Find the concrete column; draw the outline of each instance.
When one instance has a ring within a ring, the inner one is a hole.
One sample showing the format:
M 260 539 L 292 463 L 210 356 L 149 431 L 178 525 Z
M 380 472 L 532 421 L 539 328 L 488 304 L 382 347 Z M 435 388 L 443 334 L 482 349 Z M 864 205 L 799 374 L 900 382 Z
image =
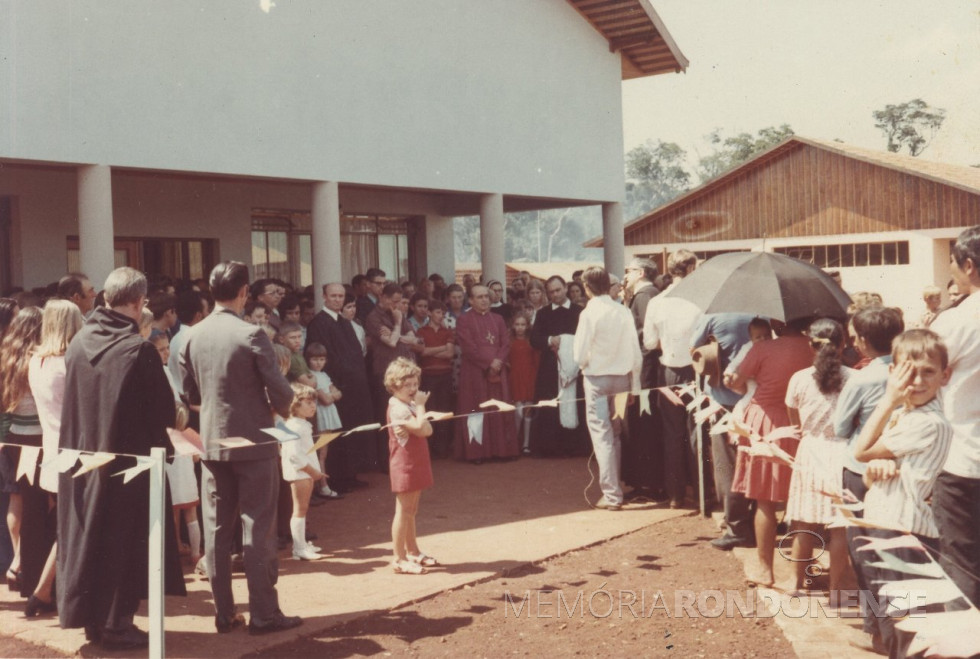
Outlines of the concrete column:
M 334 181 L 313 183 L 311 210 L 312 236 L 312 265 L 314 290 L 319 292 L 324 284 L 334 282 L 342 282 L 341 239 L 339 191 L 338 183 Z
M 111 171 L 110 166 L 100 165 L 85 165 L 77 169 L 79 239 L 80 265 L 83 273 L 87 275 L 96 290 L 100 291 L 109 273 L 115 268 L 114 232 L 112 206 Z
M 622 203 L 617 202 L 603 203 L 602 208 L 604 256 L 605 267 L 608 272 L 622 278 L 625 265 L 625 245 Z
M 434 215 L 426 215 L 424 221 L 426 275 L 436 273 L 442 275 L 448 284 L 455 282 L 455 262 L 453 217 Z
M 481 196 L 480 205 L 481 267 L 482 265 L 483 283 L 493 279 L 505 283 L 506 268 L 504 257 L 504 223 L 503 200 L 502 194 L 488 194 Z

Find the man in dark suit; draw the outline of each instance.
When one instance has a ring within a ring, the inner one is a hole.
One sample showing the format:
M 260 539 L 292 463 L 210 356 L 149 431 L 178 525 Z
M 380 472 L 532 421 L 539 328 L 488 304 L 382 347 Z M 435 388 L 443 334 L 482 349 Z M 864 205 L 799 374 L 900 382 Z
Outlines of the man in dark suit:
M 386 273 L 382 270 L 375 267 L 370 267 L 365 274 L 365 279 L 367 290 L 366 294 L 358 295 L 356 299 L 356 317 L 359 322 L 364 323 L 367 317 L 377 304 L 386 283 Z
M 654 500 L 662 500 L 665 496 L 663 490 L 663 450 L 658 431 L 660 423 L 656 415 L 656 398 L 650 398 L 654 403 L 649 406 L 650 413 L 641 413 L 639 404 L 630 407 L 628 418 L 629 433 L 622 446 L 622 473 L 624 481 L 634 489 L 624 495 L 626 499 L 648 498 Z M 643 357 L 640 387 L 645 390 L 657 387 L 660 349 L 648 350 L 642 346 L 642 331 L 648 303 L 661 292 L 653 283 L 658 274 L 658 267 L 649 259 L 635 258 L 626 267 L 624 282 L 628 297 L 628 306 L 633 316 L 639 339 Z M 654 397 L 655 393 L 651 392 L 640 395 Z
M 554 399 L 559 394 L 558 349 L 561 335 L 574 336 L 578 325 L 578 320 L 583 308 L 569 302 L 565 281 L 559 276 L 553 276 L 547 280 L 545 287 L 550 303 L 537 311 L 530 339 L 532 346 L 540 351 L 540 360 L 535 387 L 536 400 Z M 580 453 L 589 454 L 589 441 L 585 429 L 584 405 L 578 403 L 578 427 L 565 429 L 561 424 L 558 409 L 551 407 L 538 408 L 536 417 L 532 423 L 531 440 L 531 452 L 539 456 L 569 455 Z M 582 399 L 581 378 L 579 374 L 574 398 Z
M 276 586 L 278 575 L 275 532 L 277 493 L 279 489 L 279 453 L 277 440 L 261 431 L 273 425 L 272 407 L 283 416 L 288 416 L 294 392 L 279 367 L 271 341 L 262 328 L 245 322 L 240 318 L 249 294 L 247 265 L 235 261 L 218 264 L 210 274 L 210 289 L 217 305 L 211 315 L 190 329 L 179 363 L 185 392 L 191 403 L 201 404 L 200 424 L 206 455 L 202 463 L 202 505 L 204 513 L 205 558 L 216 610 L 215 624 L 218 632 L 228 632 L 243 625 L 245 619 L 236 613 L 231 584 L 231 558 L 235 516 L 241 514 L 245 570 L 249 593 L 249 632 L 256 635 L 293 628 L 303 623 L 299 617 L 286 617 L 279 608 Z M 230 450 L 220 444 L 222 439 L 243 438 L 255 445 Z
M 333 383 L 344 395 L 336 404 L 343 428 L 347 430 L 374 422 L 373 409 L 366 365 L 359 342 L 350 321 L 341 315 L 344 306 L 345 290 L 341 283 L 328 283 L 323 286 L 324 306 L 308 325 L 306 345 L 319 342 L 327 349 L 327 363 L 325 370 Z M 373 468 L 378 456 L 371 450 L 376 444 L 358 433 L 333 440 L 328 449 L 326 466 L 331 488 L 340 492 L 348 492 L 368 484 L 356 478 L 357 472 Z

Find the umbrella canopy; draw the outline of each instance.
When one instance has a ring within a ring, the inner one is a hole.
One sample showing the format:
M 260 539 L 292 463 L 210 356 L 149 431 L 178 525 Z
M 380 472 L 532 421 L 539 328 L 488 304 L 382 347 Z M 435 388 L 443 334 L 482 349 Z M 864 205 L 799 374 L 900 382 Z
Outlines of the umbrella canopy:
M 816 266 L 788 256 L 765 252 L 740 252 L 718 255 L 706 261 L 669 291 L 667 295 L 689 300 L 706 313 L 750 313 L 787 322 L 796 319 L 814 316 L 845 318 L 850 299 L 837 283 Z

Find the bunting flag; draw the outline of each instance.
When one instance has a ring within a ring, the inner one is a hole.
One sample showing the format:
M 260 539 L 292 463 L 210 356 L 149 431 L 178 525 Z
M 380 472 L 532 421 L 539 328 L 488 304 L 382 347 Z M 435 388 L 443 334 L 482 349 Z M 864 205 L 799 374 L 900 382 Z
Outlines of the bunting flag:
M 379 423 L 372 423 L 359 426 L 349 430 L 344 433 L 345 435 L 360 432 L 371 431 L 376 430 L 380 430 L 383 426 Z
M 614 407 L 612 417 L 612 419 L 624 419 L 629 396 L 629 392 L 616 393 L 614 397 Z
M 345 433 L 337 431 L 339 432 L 328 432 L 320 434 L 318 439 L 307 453 L 310 454 L 327 445 Z
M 856 536 L 854 540 L 867 540 L 868 542 L 856 548 L 856 551 L 886 551 L 890 549 L 910 549 L 927 553 L 925 548 L 919 540 L 911 535 L 902 535 L 890 538 L 877 538 L 869 536 Z
M 111 476 L 123 476 L 123 482 L 124 484 L 128 483 L 139 474 L 149 469 L 154 463 L 153 459 L 143 456 L 138 456 L 136 459 L 136 465 L 132 467 L 116 473 Z
M 275 427 L 265 428 L 260 431 L 273 437 L 280 443 L 288 441 L 293 441 L 299 439 L 298 435 L 285 428 Z
M 555 397 L 557 398 L 545 400 L 540 401 L 535 404 L 528 405 L 525 407 L 552 407 L 557 408 L 560 402 L 559 398 Z
M 711 401 L 708 407 L 701 410 L 696 411 L 694 415 L 694 421 L 696 425 L 701 425 L 711 417 L 724 409 L 720 404 L 714 401 Z
M 871 567 L 885 569 L 904 574 L 908 574 L 930 579 L 943 579 L 946 575 L 938 563 L 933 562 L 925 563 L 910 563 L 902 560 L 888 551 L 878 550 L 879 561 L 874 563 L 867 563 Z
M 233 437 L 220 440 L 216 443 L 225 448 L 234 449 L 254 445 L 254 442 L 248 439 L 241 437 Z
M 467 419 L 467 428 L 469 440 L 478 444 L 482 445 L 483 441 L 483 413 L 470 415 Z
M 72 477 L 76 478 L 86 473 L 93 471 L 115 459 L 116 455 L 112 453 L 99 452 L 92 454 L 88 454 L 82 453 L 77 456 L 82 466 L 75 473 Z
M 181 431 L 171 428 L 167 428 L 168 435 L 177 455 L 205 455 L 204 447 L 199 434 L 193 429 L 188 427 Z
M 729 426 L 732 416 L 730 412 L 726 411 L 718 421 L 716 421 L 709 431 L 709 435 L 721 435 L 728 434 L 730 430 Z
M 427 411 L 422 417 L 431 422 L 437 422 L 453 418 L 454 414 L 451 412 Z
M 77 462 L 81 452 L 73 449 L 61 449 L 57 456 L 55 463 L 56 468 L 59 473 L 65 473 L 74 467 Z
M 785 426 L 774 429 L 763 438 L 763 441 L 772 443 L 782 439 L 800 439 L 800 430 L 794 426 Z
M 679 406 L 684 406 L 684 402 L 674 391 L 670 386 L 656 388 L 655 390 L 660 392 L 665 398 L 673 404 Z
M 37 463 L 41 453 L 41 446 L 22 446 L 15 477 L 15 481 L 19 480 L 22 476 L 26 476 L 29 484 L 34 485 Z
M 652 415 L 650 398 L 652 394 L 652 390 L 642 390 L 636 394 L 639 404 L 639 412 L 641 416 L 645 414 Z
M 755 441 L 753 434 L 747 427 L 736 419 L 732 418 L 729 423 L 729 429 L 731 433 L 747 438 L 751 441 Z
M 980 625 L 980 611 L 974 608 L 965 610 L 948 612 L 930 613 L 924 616 L 912 616 L 896 621 L 895 626 L 899 631 L 916 634 L 906 653 L 906 656 L 973 656 L 980 654 L 980 639 L 976 632 Z
M 876 524 L 855 516 L 853 511 L 845 507 L 837 506 L 836 512 L 841 525 L 875 529 L 892 530 L 900 531 L 904 533 L 908 533 L 907 529 L 888 527 Z
M 686 408 L 690 413 L 699 408 L 706 402 L 710 400 L 707 394 L 702 393 L 694 397 L 692 401 L 687 404 Z
M 692 395 L 693 397 L 695 390 L 696 386 L 694 382 L 691 382 L 679 388 L 677 392 L 677 396 Z
M 879 598 L 889 598 L 888 612 L 890 616 L 896 617 L 910 610 L 912 606 L 923 607 L 933 604 L 942 604 L 965 597 L 962 593 L 950 579 L 915 579 L 887 582 L 883 584 L 879 591 Z
M 494 399 L 491 399 L 484 402 L 478 406 L 482 409 L 486 409 L 492 407 L 496 407 L 501 412 L 511 412 L 516 410 L 515 406 L 505 402 Z

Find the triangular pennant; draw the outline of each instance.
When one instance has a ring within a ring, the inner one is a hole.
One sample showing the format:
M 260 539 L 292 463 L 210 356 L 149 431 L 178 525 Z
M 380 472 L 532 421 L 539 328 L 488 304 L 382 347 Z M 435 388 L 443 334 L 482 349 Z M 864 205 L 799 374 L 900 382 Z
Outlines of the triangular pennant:
M 152 458 L 140 456 L 136 458 L 136 465 L 132 467 L 116 473 L 111 476 L 123 476 L 123 483 L 126 484 L 128 483 L 139 474 L 147 470 L 153 465 L 154 461 Z
M 198 433 L 193 428 L 186 428 L 180 431 L 168 427 L 167 431 L 171 442 L 177 455 L 204 455 L 205 453 L 203 444 Z
M 343 434 L 342 432 L 330 432 L 328 433 L 322 433 L 319 437 L 317 441 L 307 453 L 311 454 L 323 447 L 328 445 L 329 443 Z
M 453 418 L 454 414 L 451 412 L 427 411 L 424 416 L 425 419 L 431 422 L 437 422 Z
M 724 409 L 721 405 L 712 400 L 708 407 L 701 410 L 696 411 L 694 415 L 694 420 L 696 425 L 701 425 L 711 417 L 720 411 Z
M 33 486 L 35 477 L 37 463 L 41 452 L 41 447 L 37 446 L 22 446 L 15 477 L 15 481 L 19 480 L 22 476 L 26 476 L 29 483 Z
M 889 598 L 888 611 L 889 616 L 897 617 L 914 607 L 923 607 L 933 604 L 941 604 L 962 598 L 963 594 L 950 579 L 911 579 L 885 583 L 879 590 L 879 598 Z
M 791 438 L 796 439 L 800 438 L 800 430 L 794 426 L 785 426 L 774 429 L 764 436 L 763 441 L 770 442 L 774 442 L 783 439 Z
M 72 449 L 61 449 L 58 454 L 56 461 L 56 468 L 59 473 L 65 473 L 74 467 L 77 462 L 80 455 L 80 451 Z
M 879 525 L 861 518 L 856 517 L 853 512 L 845 507 L 837 507 L 836 512 L 841 525 L 886 530 L 893 530 L 903 532 L 907 532 L 905 529 L 895 528 Z
M 467 419 L 467 429 L 470 442 L 474 442 L 480 445 L 483 443 L 483 413 L 471 414 Z
M 876 562 L 866 564 L 872 567 L 930 579 L 941 579 L 947 575 L 937 563 L 911 563 L 904 561 L 886 551 L 882 551 L 877 553 L 881 560 Z
M 909 549 L 919 551 L 926 554 L 926 549 L 919 540 L 912 535 L 905 534 L 890 538 L 879 538 L 868 536 L 856 536 L 854 540 L 865 540 L 869 541 L 856 548 L 856 551 L 886 551 L 892 549 Z
M 75 473 L 73 477 L 77 478 L 79 476 L 92 471 L 112 461 L 116 456 L 111 453 L 106 453 L 101 452 L 93 454 L 87 454 L 83 453 L 77 456 L 82 465 Z
M 614 406 L 612 418 L 615 419 L 624 419 L 629 396 L 629 392 L 616 393 L 614 397 Z
M 692 382 L 683 386 L 678 389 L 677 394 L 679 396 L 690 395 L 694 395 L 696 383 Z
M 558 407 L 560 401 L 557 397 L 553 399 L 539 401 L 535 404 L 526 406 L 527 407 Z
M 497 407 L 499 412 L 510 412 L 516 410 L 515 406 L 505 402 L 494 399 L 491 399 L 484 402 L 478 406 L 482 409 L 486 409 L 492 407 Z
M 233 437 L 229 438 L 218 440 L 218 445 L 224 448 L 232 449 L 255 445 L 252 441 L 243 437 Z
M 648 415 L 652 415 L 650 399 L 652 391 L 650 390 L 644 390 L 638 393 L 639 408 L 639 412 L 641 416 L 645 414 Z
M 379 423 L 373 423 L 362 425 L 346 431 L 344 435 L 367 431 L 380 430 L 383 426 Z
M 709 431 L 709 435 L 723 435 L 729 433 L 729 424 L 731 417 L 731 413 L 726 411 L 719 420 L 716 421 Z
M 680 406 L 684 406 L 684 402 L 675 392 L 672 387 L 666 386 L 657 388 L 656 387 L 656 391 L 658 391 L 668 400 L 673 404 Z
M 299 439 L 298 435 L 285 428 L 276 427 L 262 428 L 260 431 L 271 436 L 279 442 L 293 441 Z
M 695 396 L 691 402 L 687 404 L 686 408 L 689 412 L 693 412 L 696 409 L 700 408 L 710 398 L 705 394 L 700 394 Z

